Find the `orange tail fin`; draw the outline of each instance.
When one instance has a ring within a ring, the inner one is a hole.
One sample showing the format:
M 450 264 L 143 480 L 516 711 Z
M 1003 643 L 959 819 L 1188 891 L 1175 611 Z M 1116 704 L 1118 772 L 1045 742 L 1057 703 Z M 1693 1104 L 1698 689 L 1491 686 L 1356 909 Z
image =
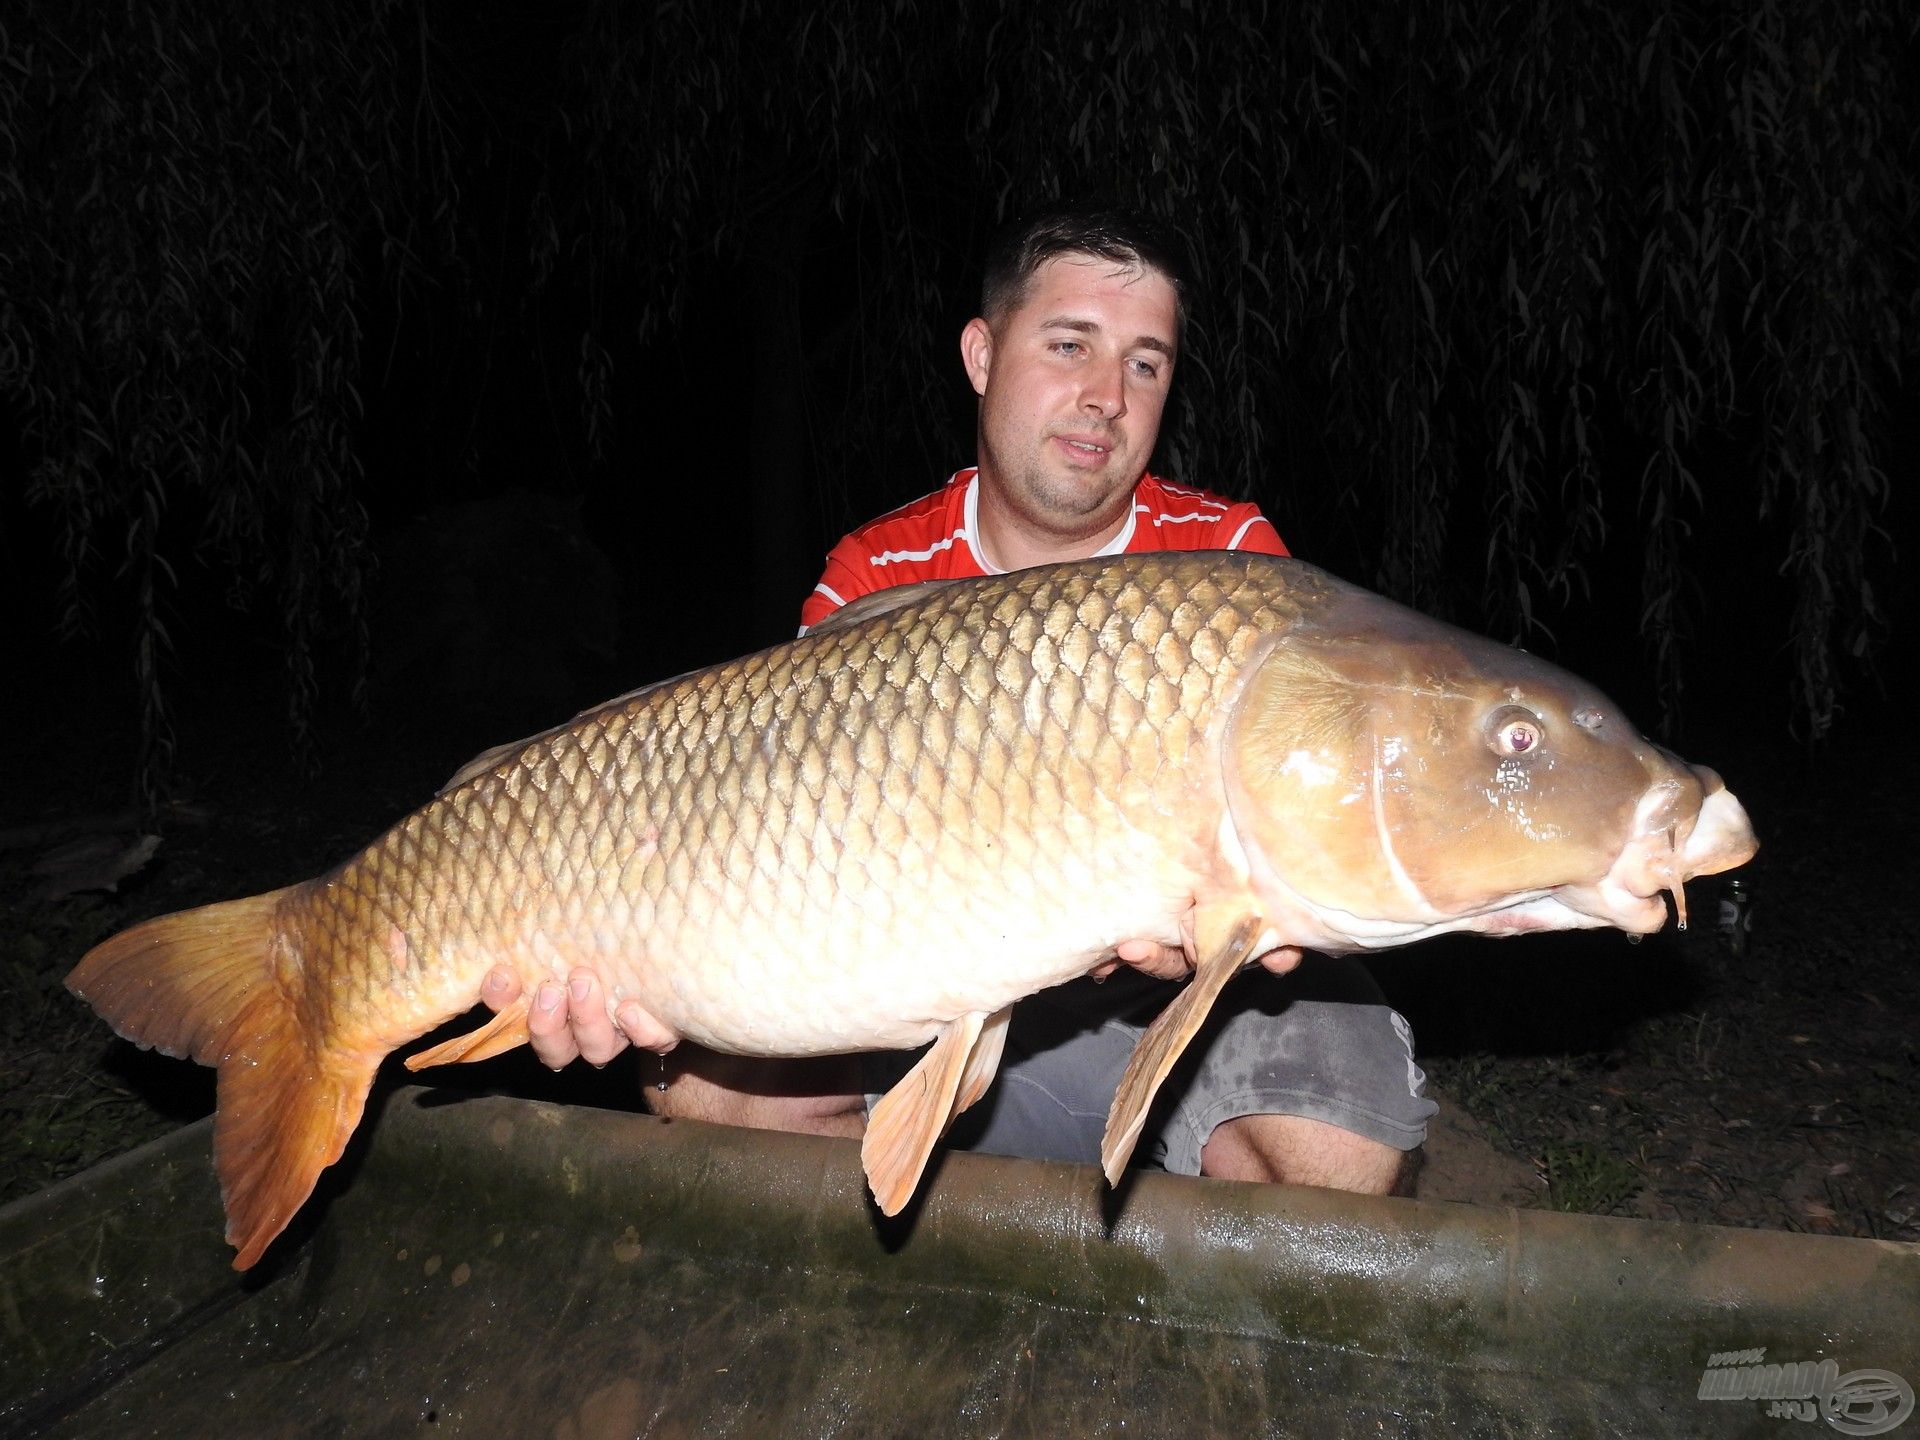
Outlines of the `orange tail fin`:
M 87 954 L 66 980 L 67 988 L 94 1008 L 123 1037 L 141 1046 L 218 1067 L 214 1155 L 228 1221 L 226 1239 L 239 1250 L 234 1268 L 251 1268 L 312 1191 L 321 1170 L 338 1159 L 361 1114 L 381 1053 L 330 1048 L 303 1023 L 270 964 L 281 902 L 290 892 L 283 890 L 149 920 L 102 943 Z

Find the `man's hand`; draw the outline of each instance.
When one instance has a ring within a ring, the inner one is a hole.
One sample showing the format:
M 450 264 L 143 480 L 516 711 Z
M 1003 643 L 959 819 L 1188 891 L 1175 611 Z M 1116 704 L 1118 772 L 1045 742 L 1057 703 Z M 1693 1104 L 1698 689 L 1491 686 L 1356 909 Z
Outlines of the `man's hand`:
M 1178 980 L 1185 979 L 1195 966 L 1185 949 L 1150 940 L 1123 941 L 1117 948 L 1115 958 L 1101 963 L 1090 972 L 1096 978 L 1106 978 L 1123 963 L 1157 979 Z M 1276 975 L 1285 974 L 1298 965 L 1304 956 L 1300 947 L 1286 946 L 1265 953 L 1258 958 L 1261 965 Z
M 1117 948 L 1115 958 L 1102 962 L 1090 972 L 1096 979 L 1103 979 L 1115 972 L 1122 963 L 1159 980 L 1182 980 L 1192 971 L 1193 965 L 1185 950 L 1180 947 L 1143 939 L 1122 942 Z
M 573 970 L 565 987 L 551 980 L 542 983 L 534 994 L 528 1012 L 528 1028 L 536 1058 L 556 1071 L 580 1057 L 597 1067 L 606 1064 L 630 1043 L 663 1055 L 679 1044 L 679 1037 L 632 999 L 621 1002 L 609 1019 L 598 975 L 582 966 Z M 517 999 L 523 989 L 517 973 L 501 965 L 490 972 L 483 984 L 481 999 L 496 1012 Z

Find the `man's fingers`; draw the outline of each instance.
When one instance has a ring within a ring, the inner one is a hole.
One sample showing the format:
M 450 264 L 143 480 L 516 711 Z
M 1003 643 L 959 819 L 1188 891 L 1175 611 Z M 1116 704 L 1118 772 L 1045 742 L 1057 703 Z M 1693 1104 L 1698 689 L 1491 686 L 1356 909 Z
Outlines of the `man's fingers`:
M 629 999 L 616 1006 L 613 1019 L 627 1039 L 637 1046 L 664 1055 L 678 1045 L 680 1037 L 641 1006 L 638 1001 Z
M 1130 966 L 1158 979 L 1177 980 L 1185 978 L 1193 967 L 1184 950 L 1151 940 L 1137 939 L 1123 942 L 1115 948 L 1118 958 Z
M 572 971 L 568 986 L 570 1027 L 581 1058 L 596 1066 L 604 1065 L 627 1046 L 627 1038 L 615 1028 L 609 1016 L 598 978 L 592 971 L 583 968 Z
M 1300 947 L 1286 946 L 1266 953 L 1259 957 L 1260 965 L 1277 975 L 1286 974 L 1298 965 L 1303 958 L 1304 952 Z
M 1138 939 L 1122 942 L 1116 949 L 1117 960 L 1158 979 L 1177 980 L 1186 978 L 1193 968 L 1192 961 L 1183 949 L 1149 940 Z M 1277 975 L 1286 974 L 1298 965 L 1304 956 L 1300 947 L 1286 946 L 1266 953 L 1258 958 L 1265 968 Z M 1090 972 L 1097 976 L 1112 972 L 1115 963 L 1105 962 Z
M 568 1023 L 567 991 L 555 981 L 547 980 L 536 989 L 529 1008 L 528 1021 L 531 1048 L 541 1063 L 557 1071 L 580 1056 L 580 1051 Z
M 481 998 L 488 1007 L 497 1012 L 519 997 L 522 987 L 518 973 L 504 965 L 494 967 L 483 980 Z

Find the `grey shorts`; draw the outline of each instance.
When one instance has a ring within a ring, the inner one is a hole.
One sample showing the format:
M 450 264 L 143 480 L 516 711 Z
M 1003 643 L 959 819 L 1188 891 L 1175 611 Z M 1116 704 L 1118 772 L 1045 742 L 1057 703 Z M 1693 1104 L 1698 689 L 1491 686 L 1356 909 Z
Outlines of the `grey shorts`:
M 1436 1104 L 1425 1096 L 1425 1076 L 1414 1061 L 1410 1026 L 1388 1006 L 1366 969 L 1351 957 L 1310 954 L 1286 977 L 1251 968 L 1232 980 L 1160 1092 L 1135 1151 L 1135 1163 L 1198 1175 L 1202 1149 L 1217 1124 L 1244 1114 L 1288 1114 L 1326 1121 L 1404 1151 L 1421 1145 Z M 1029 997 L 1015 1007 L 997 1083 L 955 1125 L 945 1140 L 948 1147 L 1032 1158 L 1096 1164 L 1110 1102 L 1138 1037 L 1179 988 L 1123 969 L 1103 985 L 1082 979 Z M 921 1052 L 885 1052 L 866 1057 L 865 1076 L 869 1107 L 909 1069 Z

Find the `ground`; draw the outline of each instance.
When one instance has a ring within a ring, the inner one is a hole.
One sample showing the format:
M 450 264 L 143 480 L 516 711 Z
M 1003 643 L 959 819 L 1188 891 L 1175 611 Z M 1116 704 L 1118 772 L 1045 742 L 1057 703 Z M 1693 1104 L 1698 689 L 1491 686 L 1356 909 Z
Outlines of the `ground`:
M 1690 889 L 1691 925 L 1633 945 L 1615 932 L 1430 943 L 1377 960 L 1383 986 L 1413 1022 L 1422 1060 L 1443 1099 L 1421 1178 L 1422 1197 L 1920 1241 L 1920 972 L 1905 820 L 1917 787 L 1913 751 L 1857 731 L 1815 752 L 1766 736 L 1689 742 L 1690 757 L 1716 765 L 1751 808 L 1764 850 L 1745 871 L 1753 921 L 1745 954 L 1736 954 L 1716 924 L 1723 880 L 1699 880 Z M 312 763 L 298 763 L 269 715 L 226 730 L 183 722 L 178 772 L 195 783 L 148 826 L 120 807 L 125 772 L 84 762 L 84 737 L 63 733 L 31 751 L 0 827 L 0 1202 L 29 1193 L 208 1110 L 212 1073 L 118 1043 L 58 983 L 88 945 L 143 916 L 283 885 L 325 869 L 426 797 L 468 754 L 517 731 L 505 717 L 427 715 L 383 729 L 339 721 L 326 730 Z M 557 1080 L 512 1057 L 491 1063 L 488 1080 L 521 1093 L 623 1104 L 638 1091 L 632 1067 Z M 98 879 L 148 831 L 162 837 L 151 859 L 109 891 L 51 894 L 91 864 Z M 51 876 L 34 870 L 64 850 L 64 868 Z

